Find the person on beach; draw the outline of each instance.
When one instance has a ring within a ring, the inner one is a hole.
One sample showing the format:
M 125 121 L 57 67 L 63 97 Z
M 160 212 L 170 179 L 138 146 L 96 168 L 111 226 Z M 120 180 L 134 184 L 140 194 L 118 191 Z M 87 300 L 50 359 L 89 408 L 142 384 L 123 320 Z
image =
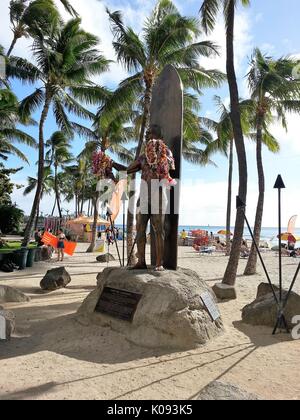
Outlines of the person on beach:
M 182 245 L 185 246 L 186 244 L 188 235 L 186 231 L 185 230 L 184 228 L 181 233 Z
M 250 254 L 249 249 L 247 242 L 248 241 L 243 240 L 242 242 L 241 253 L 241 257 L 244 258 L 248 258 Z
M 64 242 L 66 238 L 66 237 L 62 229 L 60 229 L 58 233 L 57 239 L 58 239 L 57 249 L 58 257 L 58 262 L 61 261 L 63 262 L 64 258 L 64 252 L 65 246 Z

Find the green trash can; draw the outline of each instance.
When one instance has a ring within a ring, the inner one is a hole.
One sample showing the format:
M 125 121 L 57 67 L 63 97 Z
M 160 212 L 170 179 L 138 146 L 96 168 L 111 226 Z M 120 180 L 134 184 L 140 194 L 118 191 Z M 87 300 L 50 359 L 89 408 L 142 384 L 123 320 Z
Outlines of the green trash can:
M 23 248 L 16 250 L 13 254 L 15 263 L 19 268 L 21 270 L 25 269 L 27 264 L 27 260 L 28 252 L 29 252 L 27 248 Z
M 30 248 L 32 249 L 28 249 L 27 261 L 26 262 L 26 267 L 30 268 L 31 266 L 32 268 L 35 260 L 36 248 Z
M 39 246 L 37 249 L 36 247 L 35 257 L 34 261 L 36 262 L 40 262 L 42 260 L 41 249 Z

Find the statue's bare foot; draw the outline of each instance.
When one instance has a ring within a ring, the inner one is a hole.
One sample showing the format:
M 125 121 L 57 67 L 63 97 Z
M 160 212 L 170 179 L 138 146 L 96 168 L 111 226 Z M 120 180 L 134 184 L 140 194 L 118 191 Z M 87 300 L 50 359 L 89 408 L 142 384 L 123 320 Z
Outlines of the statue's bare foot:
M 156 273 L 157 272 L 161 272 L 165 271 L 165 270 L 163 266 L 159 266 L 155 268 Z
M 135 266 L 131 267 L 129 267 L 129 270 L 147 270 L 147 266 L 146 263 L 140 263 L 138 262 Z

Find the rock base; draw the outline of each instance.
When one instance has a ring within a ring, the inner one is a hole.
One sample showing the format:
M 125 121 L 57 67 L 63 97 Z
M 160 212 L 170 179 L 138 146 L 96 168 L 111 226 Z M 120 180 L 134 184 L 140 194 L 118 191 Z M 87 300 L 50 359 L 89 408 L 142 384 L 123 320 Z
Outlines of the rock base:
M 115 261 L 115 257 L 111 254 L 103 254 L 96 257 L 96 260 L 100 263 L 107 263 L 111 261 Z
M 269 284 L 263 283 L 258 286 L 257 298 L 251 303 L 243 308 L 242 313 L 242 319 L 244 323 L 256 326 L 263 326 L 274 327 L 275 325 L 278 314 L 278 309 L 272 292 Z M 292 291 L 285 312 L 285 316 L 289 328 L 291 329 L 295 326 L 292 322 L 292 320 L 295 316 L 300 315 L 300 296 Z M 282 292 L 284 300 L 288 292 L 286 290 Z M 278 298 L 279 298 L 279 292 L 277 287 L 275 287 L 275 291 Z
M 14 288 L 7 286 L 0 285 L 0 303 L 20 303 L 29 302 L 30 298 L 20 291 Z
M 157 272 L 148 270 L 129 270 L 122 268 L 106 268 L 98 277 L 98 287 L 87 298 L 78 311 L 77 316 L 78 321 L 84 325 L 97 324 L 121 333 L 131 342 L 143 347 L 180 350 L 192 349 L 204 344 L 223 332 L 223 324 L 221 318 L 213 322 L 200 297 L 202 293 L 209 292 L 216 303 L 216 298 L 203 280 L 194 271 L 183 269 L 176 271 Z M 141 294 L 142 298 L 139 303 L 132 322 L 128 322 L 94 311 L 104 287 L 109 287 Z
M 233 300 L 237 299 L 237 295 L 236 290 L 234 286 L 230 286 L 222 283 L 217 283 L 212 288 L 216 296 L 219 300 Z
M 260 400 L 256 395 L 250 394 L 244 390 L 234 385 L 217 381 L 214 381 L 206 387 L 197 395 L 196 400 L 220 400 L 218 401 L 227 400 Z
M 64 267 L 60 267 L 58 268 L 52 269 L 47 271 L 46 275 L 44 277 L 41 281 L 40 286 L 42 290 L 53 291 L 58 290 L 56 289 L 66 288 L 69 283 L 71 282 L 71 278 L 69 274 Z

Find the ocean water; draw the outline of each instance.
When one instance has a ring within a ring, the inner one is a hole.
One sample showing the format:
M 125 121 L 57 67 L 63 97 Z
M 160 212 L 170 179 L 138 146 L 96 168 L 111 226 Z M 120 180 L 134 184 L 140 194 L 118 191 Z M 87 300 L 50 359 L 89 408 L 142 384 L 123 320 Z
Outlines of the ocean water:
M 262 228 L 261 236 L 261 240 L 264 240 L 276 244 L 278 241 L 277 237 L 278 233 L 278 228 L 274 227 L 267 227 Z M 213 234 L 217 234 L 218 231 L 226 229 L 223 227 L 225 226 L 179 226 L 179 232 L 183 230 L 184 229 L 187 231 L 195 230 L 199 229 L 208 231 L 209 233 L 213 231 Z M 244 230 L 244 238 L 247 239 L 251 239 L 251 236 L 247 227 Z M 295 235 L 300 237 L 300 229 L 295 229 Z M 287 227 L 283 227 L 282 232 L 286 232 Z M 233 232 L 235 227 L 231 227 L 231 232 Z
M 179 231 L 180 233 L 183 229 L 188 232 L 195 230 L 204 230 L 210 232 L 217 236 L 217 232 L 225 229 L 224 226 L 213 226 L 185 225 L 179 225 Z M 278 240 L 277 238 L 278 232 L 278 228 L 274 227 L 263 227 L 261 234 L 261 240 L 266 241 L 274 245 L 278 244 Z M 251 240 L 251 236 L 247 227 L 244 230 L 244 239 L 247 239 Z M 295 235 L 300 237 L 300 228 L 295 229 Z M 287 227 L 283 226 L 282 232 L 286 232 Z M 122 229 L 122 225 L 115 225 L 121 229 Z M 231 232 L 234 232 L 234 227 L 231 227 Z M 148 224 L 148 232 L 151 230 Z

